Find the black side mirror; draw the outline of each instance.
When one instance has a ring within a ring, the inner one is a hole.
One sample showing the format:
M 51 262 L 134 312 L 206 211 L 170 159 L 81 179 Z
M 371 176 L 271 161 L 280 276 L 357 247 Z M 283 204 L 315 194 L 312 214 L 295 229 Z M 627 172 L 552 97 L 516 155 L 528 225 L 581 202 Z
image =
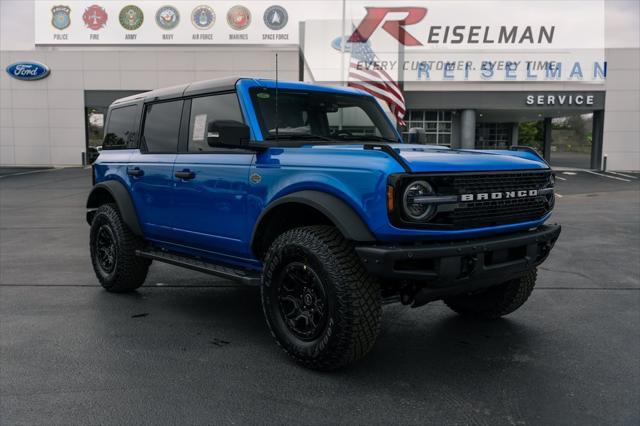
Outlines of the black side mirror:
M 207 142 L 210 147 L 234 147 L 239 148 L 248 146 L 250 137 L 250 130 L 248 126 L 240 122 L 232 120 L 217 120 L 208 123 Z
M 426 144 L 427 142 L 426 133 L 424 129 L 425 128 L 412 128 L 409 130 L 408 141 L 406 141 L 410 144 Z

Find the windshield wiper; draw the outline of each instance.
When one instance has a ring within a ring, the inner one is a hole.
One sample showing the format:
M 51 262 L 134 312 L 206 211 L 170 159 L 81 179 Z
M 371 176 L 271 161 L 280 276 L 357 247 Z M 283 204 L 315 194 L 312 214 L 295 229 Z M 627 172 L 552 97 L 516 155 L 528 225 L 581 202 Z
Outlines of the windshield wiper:
M 270 134 L 264 139 L 269 140 L 277 140 L 275 139 L 284 140 L 319 140 L 333 142 L 337 140 L 321 135 L 302 133 L 290 133 L 284 134 L 280 133 L 277 137 L 274 135 Z

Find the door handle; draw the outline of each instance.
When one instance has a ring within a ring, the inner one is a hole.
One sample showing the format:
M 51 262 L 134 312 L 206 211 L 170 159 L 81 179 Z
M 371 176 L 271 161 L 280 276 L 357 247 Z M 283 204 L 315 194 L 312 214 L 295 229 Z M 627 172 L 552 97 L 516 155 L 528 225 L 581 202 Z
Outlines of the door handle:
M 195 173 L 189 170 L 182 170 L 184 171 L 179 171 L 175 172 L 174 176 L 181 179 L 186 180 L 190 180 L 195 178 Z
M 136 168 L 128 169 L 127 170 L 127 175 L 136 177 L 140 177 L 144 175 L 144 171 L 137 167 Z

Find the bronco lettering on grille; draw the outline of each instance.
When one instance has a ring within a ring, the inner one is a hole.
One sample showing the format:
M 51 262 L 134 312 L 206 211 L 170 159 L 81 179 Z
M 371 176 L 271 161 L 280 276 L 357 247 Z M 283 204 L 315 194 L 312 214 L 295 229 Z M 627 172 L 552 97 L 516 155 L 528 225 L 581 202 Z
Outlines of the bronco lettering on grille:
M 470 194 L 464 194 L 460 195 L 460 201 L 464 202 L 477 201 L 484 201 L 493 200 L 508 199 L 517 198 L 534 197 L 538 195 L 538 190 L 520 190 L 518 191 L 493 192 Z

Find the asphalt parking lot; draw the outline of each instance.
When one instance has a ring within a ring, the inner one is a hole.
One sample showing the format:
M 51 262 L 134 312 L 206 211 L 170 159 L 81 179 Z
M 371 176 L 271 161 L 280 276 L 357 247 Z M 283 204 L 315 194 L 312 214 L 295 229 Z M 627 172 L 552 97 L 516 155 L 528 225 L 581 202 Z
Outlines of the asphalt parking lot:
M 563 224 L 563 233 L 550 259 L 541 268 L 537 288 L 526 306 L 498 322 L 473 322 L 459 318 L 440 301 L 414 310 L 396 304 L 385 307 L 382 332 L 371 354 L 357 365 L 329 374 L 309 371 L 292 364 L 272 341 L 262 317 L 258 289 L 237 287 L 209 276 L 155 263 L 144 287 L 130 295 L 108 294 L 98 286 L 88 258 L 88 234 L 84 205 L 90 185 L 89 170 L 63 169 L 19 174 L 3 173 L 0 179 L 0 424 L 125 424 L 284 423 L 309 424 L 334 423 L 493 424 L 640 424 L 640 174 L 559 173 L 557 207 L 553 220 Z

